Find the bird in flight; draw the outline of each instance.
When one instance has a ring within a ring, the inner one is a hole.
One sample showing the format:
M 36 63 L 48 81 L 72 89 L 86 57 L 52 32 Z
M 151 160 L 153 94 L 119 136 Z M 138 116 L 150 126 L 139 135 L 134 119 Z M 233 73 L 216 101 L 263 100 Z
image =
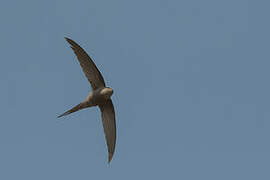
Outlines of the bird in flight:
M 114 107 L 112 102 L 111 97 L 113 93 L 113 89 L 109 87 L 106 87 L 104 80 L 100 72 L 97 68 L 93 61 L 83 49 L 75 42 L 69 38 L 65 38 L 70 45 L 74 52 L 86 77 L 91 85 L 91 93 L 80 103 L 64 113 L 58 116 L 59 117 L 65 116 L 82 109 L 91 107 L 98 106 L 101 112 L 103 126 L 108 150 L 108 162 L 109 164 L 113 156 L 115 150 L 116 136 L 116 129 L 115 114 Z

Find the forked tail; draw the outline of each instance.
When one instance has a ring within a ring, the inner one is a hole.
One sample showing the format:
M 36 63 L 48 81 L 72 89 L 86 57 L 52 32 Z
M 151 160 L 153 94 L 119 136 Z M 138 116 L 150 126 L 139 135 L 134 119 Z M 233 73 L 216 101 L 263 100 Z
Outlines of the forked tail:
M 56 117 L 60 118 L 60 117 L 68 115 L 79 110 L 83 109 L 84 107 L 82 103 L 81 103 L 77 105 L 71 109 L 62 114 Z

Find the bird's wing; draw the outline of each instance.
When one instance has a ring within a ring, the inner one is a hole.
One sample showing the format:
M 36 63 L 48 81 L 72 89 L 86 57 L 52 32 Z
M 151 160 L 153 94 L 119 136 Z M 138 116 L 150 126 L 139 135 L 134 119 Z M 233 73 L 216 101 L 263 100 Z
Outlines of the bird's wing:
M 114 153 L 116 140 L 116 129 L 115 114 L 114 107 L 111 99 L 109 99 L 103 105 L 99 105 L 102 115 L 102 119 L 104 131 L 106 139 L 108 150 L 108 155 L 109 157 L 108 162 L 110 162 Z
M 100 87 L 105 87 L 105 83 L 103 78 L 101 74 L 92 60 L 88 55 L 77 43 L 72 40 L 68 38 L 65 38 L 70 45 L 76 55 L 83 70 L 87 78 L 91 85 L 93 90 L 94 90 Z

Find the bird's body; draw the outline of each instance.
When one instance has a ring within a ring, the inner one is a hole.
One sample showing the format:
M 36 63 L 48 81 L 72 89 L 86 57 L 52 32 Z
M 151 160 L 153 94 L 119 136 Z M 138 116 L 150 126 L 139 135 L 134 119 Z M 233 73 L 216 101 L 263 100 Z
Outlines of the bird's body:
M 101 111 L 102 117 L 103 126 L 105 134 L 109 155 L 108 163 L 110 162 L 114 153 L 115 146 L 116 140 L 116 130 L 115 115 L 114 108 L 112 102 L 110 98 L 113 93 L 113 89 L 105 86 L 104 79 L 92 60 L 82 48 L 76 43 L 72 40 L 68 38 L 65 39 L 71 44 L 71 47 L 75 53 L 84 72 L 87 78 L 91 85 L 92 91 L 83 101 L 69 110 L 57 117 L 67 116 L 67 115 L 85 108 L 93 107 L 94 106 L 98 106 Z
M 112 88 L 104 87 L 102 87 L 97 89 L 92 92 L 90 92 L 88 96 L 78 105 L 62 114 L 57 117 L 60 117 L 65 116 L 74 112 L 74 108 L 80 108 L 77 111 L 82 109 L 101 105 L 105 103 L 109 100 L 113 93 L 113 92 Z
M 87 96 L 86 101 L 89 106 L 89 107 L 94 106 L 100 105 L 104 103 L 105 101 L 109 100 L 113 93 L 113 92 L 112 88 L 105 87 L 105 88 L 102 87 L 97 89 L 92 92 Z

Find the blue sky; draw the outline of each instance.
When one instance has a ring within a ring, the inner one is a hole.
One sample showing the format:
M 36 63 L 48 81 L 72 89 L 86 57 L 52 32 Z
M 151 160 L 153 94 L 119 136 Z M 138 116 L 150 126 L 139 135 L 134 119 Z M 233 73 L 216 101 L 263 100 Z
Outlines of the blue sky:
M 147 0 L 128 1 L 124 0 L 105 1 L 97 0 L 49 0 L 45 1 L 37 0 L 2 0 L 0 8 L 0 47 L 1 51 L 0 58 L 0 110 L 0 179 L 10 180 L 21 179 L 33 180 L 114 179 L 180 179 L 191 180 L 204 179 L 209 180 L 270 179 L 270 127 L 269 44 L 270 40 L 269 1 L 229 0 L 225 1 L 217 0 Z M 110 165 L 107 164 L 107 152 L 100 114 L 97 108 L 84 110 L 61 119 L 55 118 L 86 97 L 89 92 L 89 84 L 83 74 L 74 54 L 65 40 L 66 35 L 81 45 L 94 60 L 103 75 L 107 85 L 114 88 L 113 101 L 115 105 L 118 133 L 115 155 Z

